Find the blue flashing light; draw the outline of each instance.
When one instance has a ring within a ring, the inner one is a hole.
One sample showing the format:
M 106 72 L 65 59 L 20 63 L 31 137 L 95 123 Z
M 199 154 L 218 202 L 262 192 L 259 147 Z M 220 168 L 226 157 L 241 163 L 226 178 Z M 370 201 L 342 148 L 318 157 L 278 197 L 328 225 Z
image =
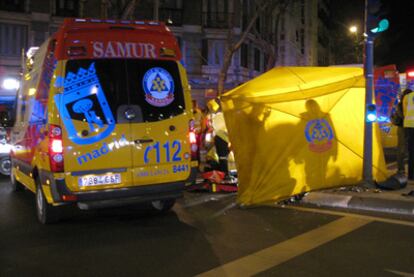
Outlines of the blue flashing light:
M 366 110 L 366 121 L 369 122 L 375 122 L 377 119 L 376 105 L 374 104 L 368 104 Z

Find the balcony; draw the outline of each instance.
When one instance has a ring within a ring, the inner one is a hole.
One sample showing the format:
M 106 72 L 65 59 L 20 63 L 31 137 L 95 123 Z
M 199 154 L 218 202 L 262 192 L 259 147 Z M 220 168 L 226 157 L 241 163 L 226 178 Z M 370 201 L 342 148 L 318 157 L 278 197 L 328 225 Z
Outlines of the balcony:
M 159 11 L 159 19 L 164 22 L 168 25 L 177 26 L 182 26 L 183 22 L 183 13 L 182 9 L 162 8 L 160 8 Z
M 212 12 L 206 12 L 208 13 L 203 13 L 203 27 L 210 28 L 217 28 L 224 29 L 228 28 L 229 24 L 229 18 L 233 15 L 232 13 Z

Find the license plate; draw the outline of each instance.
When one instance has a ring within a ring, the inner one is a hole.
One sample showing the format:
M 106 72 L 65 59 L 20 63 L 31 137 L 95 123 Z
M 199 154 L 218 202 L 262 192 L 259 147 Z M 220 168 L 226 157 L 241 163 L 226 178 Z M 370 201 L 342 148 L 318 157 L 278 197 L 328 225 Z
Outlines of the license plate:
M 106 174 L 104 175 L 91 175 L 87 176 L 79 177 L 78 182 L 79 182 L 79 186 L 95 186 L 100 185 L 117 184 L 121 183 L 121 175 L 119 174 Z

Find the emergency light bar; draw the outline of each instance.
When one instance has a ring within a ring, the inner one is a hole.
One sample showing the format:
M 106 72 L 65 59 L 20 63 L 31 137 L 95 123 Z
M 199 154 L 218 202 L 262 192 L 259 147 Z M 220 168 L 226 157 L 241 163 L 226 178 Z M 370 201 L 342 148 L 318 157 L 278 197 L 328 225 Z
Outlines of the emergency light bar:
M 160 24 L 159 22 L 153 21 L 139 21 L 127 20 L 123 20 L 105 19 L 106 20 L 98 19 L 91 19 L 77 18 L 73 20 L 75 21 L 73 22 L 80 23 L 101 23 L 120 24 L 127 24 L 144 25 L 159 26 Z

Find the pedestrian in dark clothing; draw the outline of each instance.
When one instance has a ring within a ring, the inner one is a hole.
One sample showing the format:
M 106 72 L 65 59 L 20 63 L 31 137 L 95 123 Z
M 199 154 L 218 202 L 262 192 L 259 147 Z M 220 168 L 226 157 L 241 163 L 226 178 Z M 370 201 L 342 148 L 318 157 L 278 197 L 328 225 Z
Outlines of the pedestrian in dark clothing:
M 401 174 L 405 174 L 405 160 L 407 149 L 405 134 L 405 131 L 403 125 L 404 118 L 403 109 L 403 103 L 402 99 L 404 95 L 403 91 L 400 96 L 394 112 L 391 116 L 391 123 L 397 127 L 397 137 L 398 141 L 397 148 L 397 159 L 398 173 Z

